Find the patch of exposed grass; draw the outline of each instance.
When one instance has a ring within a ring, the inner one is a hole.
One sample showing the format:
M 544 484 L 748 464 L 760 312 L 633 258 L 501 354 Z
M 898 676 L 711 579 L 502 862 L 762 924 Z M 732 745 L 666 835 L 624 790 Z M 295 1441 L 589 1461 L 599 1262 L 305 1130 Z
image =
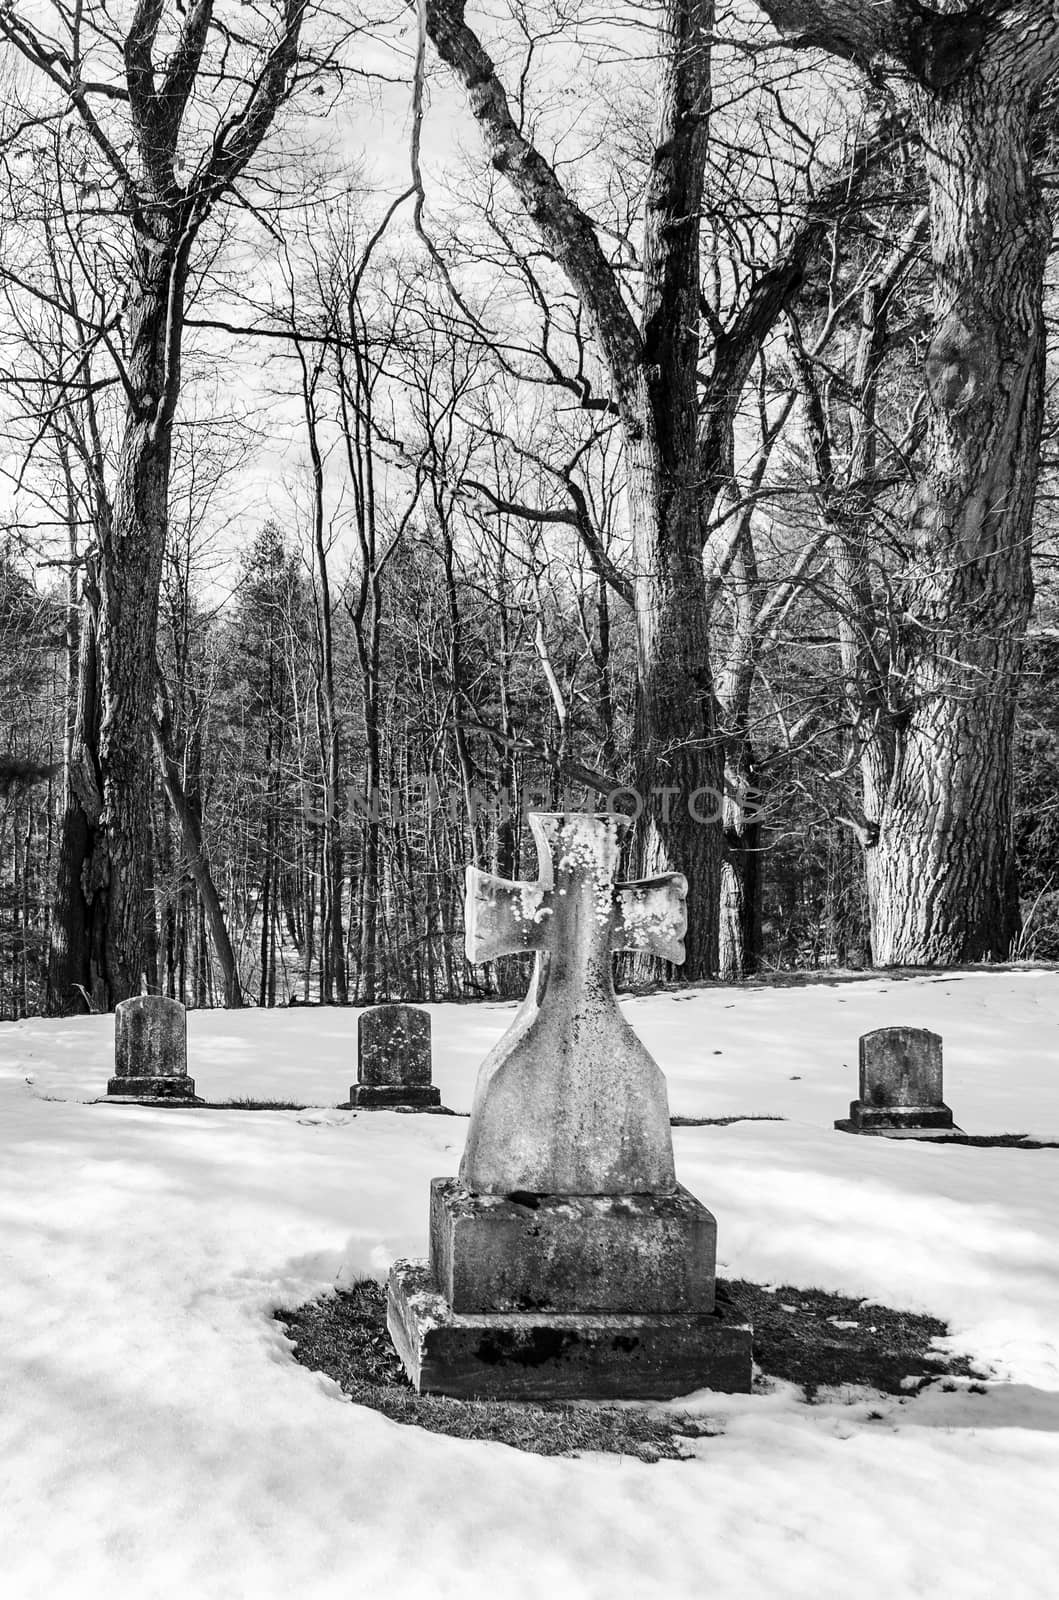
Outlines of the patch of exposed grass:
M 268 1110 L 301 1111 L 312 1109 L 307 1104 L 280 1099 L 249 1097 L 236 1097 L 223 1101 L 202 1101 L 204 1109 L 214 1110 L 219 1109 L 226 1110 L 249 1111 Z
M 330 1376 L 354 1401 L 377 1410 L 393 1420 L 461 1438 L 492 1440 L 538 1454 L 575 1456 L 590 1450 L 631 1456 L 647 1462 L 691 1456 L 687 1440 L 719 1433 L 700 1417 L 649 1406 L 577 1405 L 563 1402 L 473 1401 L 415 1394 L 386 1330 L 386 1287 L 368 1279 L 332 1296 L 275 1314 L 294 1342 L 294 1358 L 302 1365 Z M 822 1389 L 863 1386 L 904 1395 L 941 1376 L 980 1376 L 963 1357 L 950 1358 L 930 1347 L 948 1329 L 938 1318 L 888 1308 L 818 1289 L 768 1288 L 737 1280 L 718 1284 L 754 1322 L 754 1357 L 763 1375 L 798 1383 L 811 1403 Z
M 692 1117 L 676 1115 L 670 1117 L 670 1125 L 674 1127 L 724 1126 L 747 1121 L 778 1121 L 787 1120 L 784 1116 L 765 1114 L 744 1114 L 718 1117 Z
M 913 1391 L 941 1375 L 979 1376 L 965 1357 L 951 1357 L 932 1348 L 932 1341 L 948 1334 L 947 1325 L 936 1317 L 894 1309 L 819 1289 L 766 1288 L 741 1280 L 731 1280 L 728 1291 L 753 1321 L 754 1358 L 764 1374 L 800 1384 L 810 1401 L 822 1387 L 865 1386 L 895 1394 Z
M 332 1377 L 350 1398 L 395 1420 L 454 1437 L 497 1441 L 534 1454 L 577 1456 L 589 1450 L 628 1455 L 646 1462 L 682 1458 L 690 1454 L 686 1440 L 714 1432 L 703 1419 L 657 1409 L 548 1402 L 474 1401 L 415 1394 L 386 1331 L 386 1289 L 372 1280 L 366 1280 L 329 1298 L 275 1313 L 294 1341 L 294 1357 L 300 1364 Z
M 932 1142 L 977 1147 L 996 1147 L 1035 1150 L 1059 1148 L 1059 1141 L 1036 1140 L 1022 1134 L 968 1135 L 961 1132 L 933 1137 L 928 1133 L 917 1135 L 915 1142 Z

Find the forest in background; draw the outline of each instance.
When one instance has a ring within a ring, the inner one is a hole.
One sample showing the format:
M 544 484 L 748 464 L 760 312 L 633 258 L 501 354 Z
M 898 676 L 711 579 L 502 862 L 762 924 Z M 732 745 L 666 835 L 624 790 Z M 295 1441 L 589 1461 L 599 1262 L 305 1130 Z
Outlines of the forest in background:
M 858 21 L 840 4 L 713 7 L 691 0 L 597 14 L 584 4 L 499 5 L 475 21 L 496 68 L 457 3 L 342 19 L 307 4 L 140 4 L 54 7 L 47 30 L 0 15 L 6 106 L 0 134 L 0 1018 L 105 1007 L 144 986 L 194 1005 L 449 998 L 519 990 L 519 975 L 469 967 L 462 952 L 463 867 L 472 862 L 510 878 L 537 875 L 523 809 L 642 809 L 630 872 L 687 871 L 691 978 L 789 968 L 1059 956 L 1059 705 L 1055 693 L 1055 299 L 1050 200 L 1057 183 L 1059 29 L 1044 6 L 878 7 Z

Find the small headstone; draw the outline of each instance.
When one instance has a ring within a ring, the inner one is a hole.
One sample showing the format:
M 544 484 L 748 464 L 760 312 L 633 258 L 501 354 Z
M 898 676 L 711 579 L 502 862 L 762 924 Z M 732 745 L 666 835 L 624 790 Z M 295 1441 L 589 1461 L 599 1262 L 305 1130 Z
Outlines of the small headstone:
M 677 872 L 634 883 L 615 883 L 624 816 L 531 813 L 540 869 L 536 882 L 512 882 L 469 868 L 465 909 L 467 958 L 476 963 L 533 950 L 537 966 L 521 1009 L 480 1068 L 460 1175 L 432 1183 L 429 1261 L 394 1263 L 388 1293 L 388 1331 L 418 1391 L 485 1398 L 670 1398 L 704 1387 L 748 1393 L 752 1374 L 752 1328 L 716 1285 L 716 1224 L 708 1209 L 676 1181 L 665 1078 L 618 1007 L 613 985 L 613 952 L 632 948 L 679 963 L 684 957 L 686 880 Z
M 119 1003 L 115 1011 L 115 1076 L 108 1081 L 108 1097 L 129 1100 L 163 1100 L 169 1102 L 190 1102 L 195 1100 L 195 1083 L 187 1074 L 186 1029 L 185 1008 L 180 1002 L 161 996 L 143 995 Z
M 836 1122 L 836 1128 L 857 1133 L 884 1133 L 953 1130 L 953 1114 L 942 1100 L 942 1038 L 928 1029 L 908 1027 L 887 1027 L 865 1034 L 860 1039 L 859 1068 L 859 1099 L 850 1104 L 850 1118 Z
M 440 1090 L 432 1084 L 430 1016 L 424 1010 L 407 1004 L 391 1002 L 362 1011 L 358 1020 L 358 1082 L 350 1088 L 350 1104 L 356 1108 L 382 1108 L 398 1106 L 431 1107 L 440 1105 Z

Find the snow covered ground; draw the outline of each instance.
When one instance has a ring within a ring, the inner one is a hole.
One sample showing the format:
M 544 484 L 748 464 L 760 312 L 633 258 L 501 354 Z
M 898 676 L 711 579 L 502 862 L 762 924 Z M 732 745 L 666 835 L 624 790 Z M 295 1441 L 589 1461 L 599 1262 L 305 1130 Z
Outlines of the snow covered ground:
M 987 1395 L 934 1391 L 910 1401 L 846 1391 L 811 1407 L 783 1383 L 747 1398 L 702 1394 L 680 1403 L 722 1426 L 724 1435 L 694 1441 L 694 1462 L 542 1458 L 408 1429 L 348 1402 L 333 1383 L 296 1365 L 271 1311 L 425 1249 L 428 1179 L 456 1171 L 467 1122 L 447 1117 L 335 1111 L 355 1077 L 355 1012 L 327 1010 L 189 1014 L 190 1068 L 203 1097 L 285 1097 L 319 1108 L 302 1112 L 167 1110 L 94 1104 L 112 1068 L 111 1018 L 0 1024 L 0 1592 L 14 1600 L 192 1596 L 204 1600 L 329 1600 L 333 1596 L 579 1600 L 723 1595 L 732 1600 L 916 1596 L 1053 1600 L 1059 1589 L 1059 1152 L 857 1139 L 832 1130 L 856 1091 L 857 1035 L 888 1022 L 931 1026 L 945 1036 L 945 1095 L 964 1131 L 1059 1138 L 1059 973 L 1021 971 L 762 988 L 680 991 L 626 1002 L 628 1016 L 668 1073 L 672 1112 L 688 1116 L 773 1114 L 788 1120 L 674 1129 L 679 1177 L 718 1215 L 720 1271 L 765 1282 L 818 1286 L 937 1314 L 952 1323 L 954 1344 L 996 1371 Z M 449 1107 L 467 1110 L 477 1064 L 511 1017 L 510 1005 L 433 1007 L 435 1078 Z

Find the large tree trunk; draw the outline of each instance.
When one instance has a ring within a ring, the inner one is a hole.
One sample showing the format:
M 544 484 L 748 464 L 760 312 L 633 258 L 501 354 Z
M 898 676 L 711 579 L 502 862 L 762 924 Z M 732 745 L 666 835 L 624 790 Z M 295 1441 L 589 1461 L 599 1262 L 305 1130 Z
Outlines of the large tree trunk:
M 884 0 L 858 9 L 835 0 L 759 0 L 782 33 L 795 44 L 820 46 L 852 59 L 877 78 L 887 58 L 896 63 L 920 128 L 929 182 L 936 325 L 925 368 L 932 409 L 927 445 L 928 467 L 918 484 L 912 522 L 913 550 L 879 738 L 864 743 L 865 848 L 874 959 L 880 963 L 947 963 L 1008 956 L 1018 922 L 1011 820 L 1011 739 L 1023 640 L 1033 595 L 1029 543 L 1041 432 L 1044 360 L 1042 289 L 1051 225 L 1030 160 L 1031 120 L 1041 88 L 1059 70 L 1059 16 L 1042 0 L 941 13 L 905 0 Z
M 702 567 L 698 497 L 691 470 L 677 486 L 649 445 L 630 450 L 629 499 L 636 571 L 638 668 L 635 725 L 634 782 L 641 807 L 639 869 L 642 876 L 678 869 L 687 877 L 689 911 L 684 975 L 693 980 L 716 970 L 721 841 L 722 751 L 717 732 L 714 694 L 709 662 L 709 632 Z
M 102 674 L 102 718 L 99 738 L 104 810 L 91 868 L 92 896 L 101 905 L 105 928 L 103 981 L 109 1006 L 141 991 L 146 962 L 147 920 L 154 912 L 146 897 L 145 864 L 150 839 L 149 800 L 151 790 L 150 721 L 154 687 L 158 597 L 167 521 L 169 438 L 154 441 L 143 424 L 133 421 L 123 441 L 115 499 L 112 544 L 103 563 L 99 638 Z
M 914 737 L 901 744 L 898 767 L 886 801 L 876 843 L 865 851 L 873 958 L 876 964 L 951 964 L 978 960 L 1009 959 L 1019 923 L 1011 837 L 1011 735 L 1015 696 L 1002 688 L 987 704 L 980 695 L 960 706 L 949 694 L 935 702 L 935 717 L 919 716 Z M 999 676 L 1014 675 L 1015 650 L 985 668 Z
M 709 619 L 703 563 L 703 501 L 698 423 L 698 365 L 700 353 L 700 225 L 711 97 L 710 48 L 712 0 L 667 0 L 660 17 L 660 107 L 655 152 L 647 194 L 644 250 L 643 359 L 636 404 L 625 417 L 638 644 L 634 769 L 641 803 L 641 872 L 680 869 L 688 879 L 688 928 L 683 976 L 694 981 L 716 971 L 721 846 L 723 758 L 709 658 Z
M 936 329 L 926 362 L 933 412 L 927 452 L 931 465 L 917 492 L 914 514 L 915 564 L 907 595 L 910 678 L 907 718 L 897 723 L 890 781 L 868 821 L 875 826 L 866 854 L 874 959 L 880 963 L 946 963 L 1008 957 L 1018 924 L 1012 828 L 1012 733 L 1024 634 L 1033 598 L 1030 533 L 1041 433 L 1044 356 L 1042 285 L 1051 226 L 1030 166 L 1028 94 L 1003 59 L 989 58 L 946 95 L 924 96 L 921 116 L 931 193 Z
M 167 535 L 173 411 L 179 387 L 179 334 L 173 331 L 174 308 L 182 308 L 186 281 L 186 246 L 173 235 L 173 223 L 159 209 L 156 238 L 138 243 L 129 300 L 126 374 L 128 410 L 120 448 L 110 514 L 101 526 L 99 645 L 101 698 L 99 757 L 103 812 L 86 876 L 89 896 L 105 930 L 98 986 L 108 1008 L 141 991 L 146 972 L 149 918 L 154 918 L 153 900 L 146 895 L 146 859 L 150 844 L 150 800 L 152 779 L 151 724 L 155 685 L 158 602 Z

